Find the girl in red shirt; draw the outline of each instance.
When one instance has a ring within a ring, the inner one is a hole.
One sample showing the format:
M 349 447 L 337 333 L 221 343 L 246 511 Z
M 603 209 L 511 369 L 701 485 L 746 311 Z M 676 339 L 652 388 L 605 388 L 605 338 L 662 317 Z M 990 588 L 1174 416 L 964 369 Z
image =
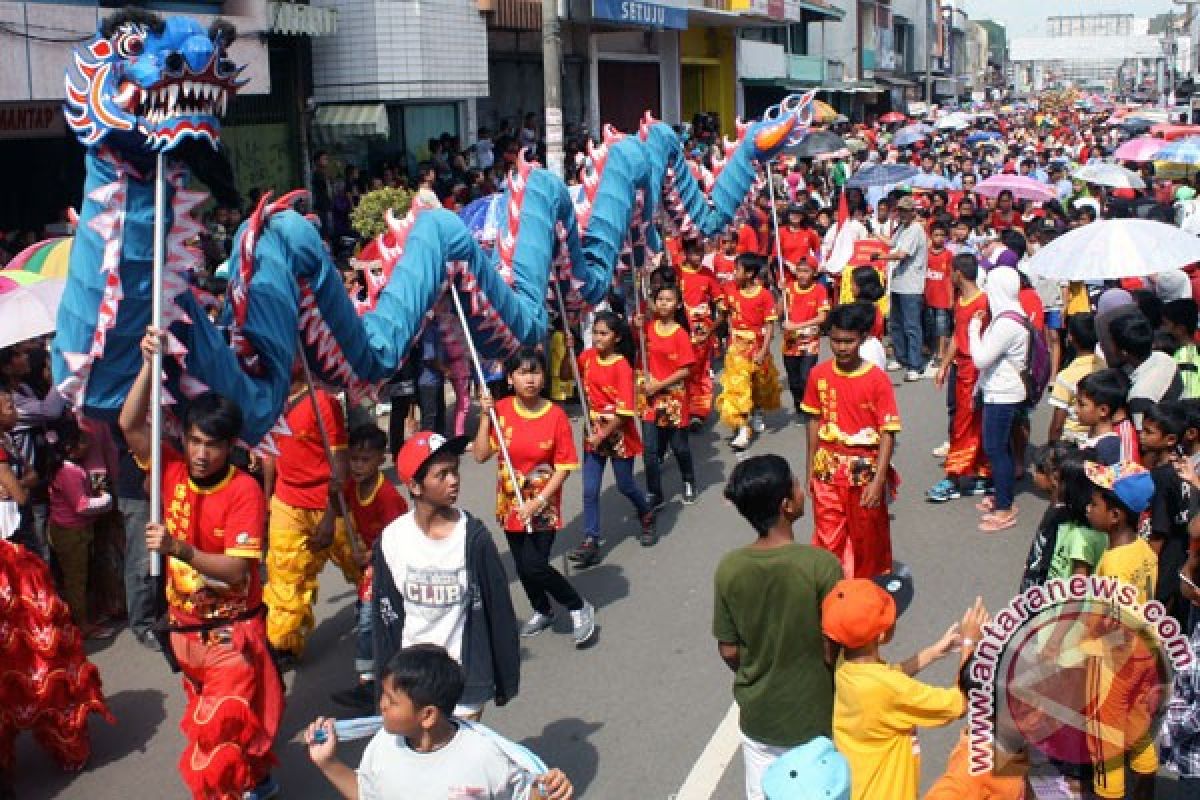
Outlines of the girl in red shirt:
M 653 508 L 633 477 L 634 458 L 643 451 L 635 420 L 637 411 L 633 365 L 633 342 L 628 326 L 621 317 L 609 310 L 596 313 L 591 332 L 593 345 L 579 356 L 578 363 L 590 415 L 583 462 L 584 542 L 567 557 L 584 568 L 600 562 L 600 537 L 599 495 L 606 466 L 611 458 L 618 489 L 635 506 L 641 525 L 640 543 L 646 547 L 657 543 Z
M 801 408 L 809 373 L 817 363 L 820 347 L 820 330 L 830 310 L 829 295 L 824 285 L 815 281 L 815 271 L 811 263 L 806 260 L 788 264 L 790 274 L 781 303 L 781 313 L 783 333 L 783 359 L 789 387 L 797 413 L 803 421 L 805 415 Z
M 534 613 L 521 629 L 521 636 L 533 637 L 554 624 L 551 596 L 571 613 L 576 647 L 585 646 L 595 635 L 594 610 L 549 562 L 556 533 L 562 528 L 561 488 L 568 476 L 579 464 L 570 421 L 561 407 L 542 396 L 547 372 L 542 357 L 534 348 L 522 347 L 506 365 L 506 378 L 513 395 L 494 401 L 488 392 L 481 393 L 481 419 L 472 450 L 478 463 L 489 461 L 499 450 L 498 435 L 502 435 L 518 481 L 515 488 L 504 462 L 497 465 L 497 519 L 503 527 L 519 578 Z M 501 431 L 493 431 L 489 411 L 494 408 Z
M 643 330 L 646 344 L 648 375 L 644 376 L 644 386 L 647 402 L 642 418 L 642 427 L 646 448 L 643 454 L 646 482 L 653 508 L 661 507 L 664 496 L 661 483 L 661 464 L 669 444 L 679 466 L 683 483 L 683 503 L 691 505 L 695 500 L 695 476 L 688 438 L 688 399 L 686 382 L 695 359 L 678 285 L 668 284 L 657 288 L 652 297 L 653 319 L 645 323 Z
M 990 226 L 996 233 L 1009 229 L 1019 229 L 1021 225 L 1021 213 L 1014 208 L 1012 192 L 1004 189 L 997 197 L 997 204 L 989 219 Z

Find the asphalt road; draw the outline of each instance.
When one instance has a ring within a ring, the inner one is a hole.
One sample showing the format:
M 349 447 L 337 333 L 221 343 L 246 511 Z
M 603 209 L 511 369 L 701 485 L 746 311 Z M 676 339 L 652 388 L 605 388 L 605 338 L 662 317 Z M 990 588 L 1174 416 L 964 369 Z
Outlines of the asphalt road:
M 691 508 L 671 499 L 660 517 L 663 540 L 654 548 L 641 548 L 632 536 L 636 527 L 630 507 L 608 479 L 601 501 L 608 555 L 602 564 L 572 578 L 598 610 L 599 637 L 593 647 L 577 652 L 571 645 L 568 616 L 560 614 L 554 631 L 523 642 L 522 694 L 505 708 L 488 708 L 483 721 L 537 751 L 547 763 L 564 768 L 584 798 L 674 798 L 731 707 L 731 675 L 718 656 L 711 634 L 712 572 L 722 554 L 753 539 L 753 533 L 720 494 L 735 459 L 722 434 L 707 431 L 691 438 L 701 496 Z M 886 654 L 897 661 L 937 639 L 978 594 L 994 609 L 1012 599 L 1033 528 L 1045 504 L 1023 483 L 1018 501 L 1022 516 L 1019 527 L 992 536 L 978 531 L 973 499 L 933 507 L 923 500 L 923 491 L 941 476 L 930 450 L 945 438 L 945 402 L 929 381 L 896 386 L 904 424 L 895 461 L 904 481 L 893 509 L 893 551 L 914 573 L 917 594 Z M 159 655 L 145 650 L 124 633 L 93 651 L 117 726 L 92 720 L 93 760 L 81 775 L 62 776 L 26 734 L 19 740 L 17 795 L 24 800 L 48 798 L 185 798 L 175 765 L 184 742 L 178 730 L 184 692 Z M 317 714 L 337 714 L 328 694 L 353 682 L 352 589 L 334 568 L 323 573 L 316 628 L 304 664 L 289 677 L 288 707 L 278 742 L 278 776 L 285 798 L 336 798 L 307 757 L 296 737 Z M 801 469 L 804 437 L 789 411 L 768 415 L 769 430 L 752 445 L 751 453 L 777 452 Z M 479 466 L 465 459 L 462 504 L 481 517 L 492 519 L 494 464 Z M 921 734 L 924 786 L 939 774 L 962 723 Z M 725 770 L 720 751 L 697 771 L 712 774 L 710 797 L 740 798 L 742 775 L 739 752 Z M 569 524 L 560 537 L 559 552 L 574 546 L 581 536 L 581 481 L 575 476 L 566 485 L 564 511 Z M 945 686 L 953 680 L 953 658 L 928 669 L 922 679 Z M 514 577 L 513 594 L 519 617 L 528 615 L 529 606 Z M 666 466 L 666 491 L 678 490 L 678 472 L 670 460 Z M 343 758 L 355 764 L 362 748 L 346 745 Z M 1044 438 L 1045 420 L 1036 417 L 1034 441 Z M 807 541 L 812 525 L 802 520 L 797 535 Z

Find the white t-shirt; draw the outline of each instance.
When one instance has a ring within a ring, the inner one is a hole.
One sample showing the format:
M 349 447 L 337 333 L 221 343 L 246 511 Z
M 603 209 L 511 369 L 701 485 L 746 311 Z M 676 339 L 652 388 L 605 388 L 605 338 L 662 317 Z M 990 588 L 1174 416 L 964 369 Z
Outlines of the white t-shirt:
M 877 337 L 869 336 L 864 340 L 859 349 L 859 355 L 866 361 L 877 366 L 882 370 L 886 371 L 887 367 L 887 357 L 886 352 L 881 342 Z
M 450 656 L 461 663 L 463 634 L 470 605 L 466 558 L 466 516 L 460 511 L 458 521 L 451 536 L 441 540 L 430 539 L 417 527 L 415 520 L 415 511 L 410 511 L 388 525 L 382 533 L 380 546 L 397 588 L 404 598 L 404 623 L 402 635 L 402 648 L 418 644 L 434 644 L 445 648 Z
M 442 749 L 429 753 L 417 752 L 409 747 L 404 737 L 380 730 L 367 745 L 357 771 L 360 800 L 512 800 L 515 791 L 526 785 L 527 775 L 509 759 L 498 746 L 484 735 L 460 725 L 454 737 Z

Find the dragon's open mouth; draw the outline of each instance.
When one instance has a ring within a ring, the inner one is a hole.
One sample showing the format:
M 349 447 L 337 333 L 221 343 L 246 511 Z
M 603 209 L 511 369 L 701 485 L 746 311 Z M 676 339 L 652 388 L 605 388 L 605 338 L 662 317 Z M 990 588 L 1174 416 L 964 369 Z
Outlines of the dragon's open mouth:
M 129 92 L 137 94 L 127 98 L 125 92 L 118 96 L 118 102 L 124 99 L 136 100 L 137 115 L 154 125 L 160 125 L 178 117 L 191 116 L 209 116 L 220 117 L 225 114 L 231 90 L 226 85 L 200 80 L 173 80 L 144 91 L 129 83 Z

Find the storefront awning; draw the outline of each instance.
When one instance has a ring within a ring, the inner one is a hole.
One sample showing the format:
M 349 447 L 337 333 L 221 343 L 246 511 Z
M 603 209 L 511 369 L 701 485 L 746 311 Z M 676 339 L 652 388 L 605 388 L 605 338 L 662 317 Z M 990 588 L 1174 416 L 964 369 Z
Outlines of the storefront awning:
M 798 0 L 796 4 L 801 9 L 832 20 L 840 20 L 844 18 L 845 14 L 844 10 L 829 4 L 822 2 L 809 2 L 805 0 Z
M 326 105 L 318 108 L 314 118 L 314 131 L 319 139 L 330 141 L 351 136 L 386 137 L 390 134 L 386 106 L 380 103 L 365 105 Z
M 913 87 L 918 85 L 914 82 L 894 75 L 879 73 L 875 73 L 875 79 L 879 82 L 888 86 L 901 87 Z
M 864 84 L 844 83 L 842 84 L 828 84 L 815 89 L 819 92 L 844 93 L 879 93 L 885 91 L 882 87 Z

